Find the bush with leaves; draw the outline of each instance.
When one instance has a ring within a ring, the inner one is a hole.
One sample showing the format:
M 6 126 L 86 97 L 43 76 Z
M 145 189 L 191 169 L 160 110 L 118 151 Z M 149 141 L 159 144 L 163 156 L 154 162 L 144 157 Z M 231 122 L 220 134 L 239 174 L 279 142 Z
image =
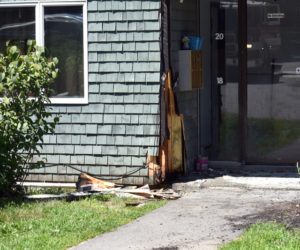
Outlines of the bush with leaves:
M 22 182 L 28 173 L 29 170 L 45 166 L 44 161 L 40 160 L 34 161 L 34 155 L 40 156 L 40 143 L 43 142 L 43 136 L 48 133 L 53 133 L 55 126 L 58 121 L 58 117 L 52 118 L 46 106 L 50 101 L 49 98 L 52 92 L 52 85 L 54 80 L 57 76 L 58 71 L 57 67 L 58 59 L 47 60 L 43 48 L 36 46 L 35 41 L 28 41 L 27 46 L 27 52 L 22 54 L 18 48 L 9 44 L 9 42 L 6 43 L 6 55 L 0 53 L 0 96 L 2 99 L 0 101 L 0 196 L 11 193 L 15 188 L 18 181 Z

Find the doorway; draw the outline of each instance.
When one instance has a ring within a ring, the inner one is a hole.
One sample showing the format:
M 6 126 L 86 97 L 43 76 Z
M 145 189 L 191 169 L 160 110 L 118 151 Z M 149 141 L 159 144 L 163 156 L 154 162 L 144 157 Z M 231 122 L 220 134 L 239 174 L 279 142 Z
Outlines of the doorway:
M 211 69 L 212 79 L 213 141 L 211 149 L 211 158 L 215 160 L 222 160 L 239 161 L 251 163 L 294 163 L 299 161 L 300 141 L 300 30 L 300 2 L 295 0 L 259 0 L 251 1 L 241 0 L 231 1 L 211 1 L 211 54 L 212 60 Z
M 203 53 L 203 88 L 183 92 L 177 91 L 179 112 L 184 114 L 187 138 L 188 168 L 192 169 L 196 158 L 201 154 L 208 155 L 210 160 L 225 161 L 236 161 L 246 163 L 294 163 L 300 160 L 300 147 L 300 2 L 296 0 L 193 0 L 189 1 L 172 1 L 171 8 L 171 64 L 174 72 L 178 72 L 178 53 L 180 49 L 182 37 L 187 34 L 201 37 L 203 41 L 202 49 Z

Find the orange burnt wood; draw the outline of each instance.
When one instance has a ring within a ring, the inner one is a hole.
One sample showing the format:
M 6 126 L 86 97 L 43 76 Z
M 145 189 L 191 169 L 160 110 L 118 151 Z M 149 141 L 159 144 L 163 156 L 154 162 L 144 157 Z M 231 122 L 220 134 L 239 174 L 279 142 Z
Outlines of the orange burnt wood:
M 104 181 L 101 180 L 93 177 L 86 174 L 80 174 L 80 175 L 76 184 L 77 188 L 77 189 L 82 186 L 85 185 L 93 184 L 98 186 L 98 188 L 103 189 L 110 188 L 114 188 L 115 186 L 115 184 L 110 182 Z

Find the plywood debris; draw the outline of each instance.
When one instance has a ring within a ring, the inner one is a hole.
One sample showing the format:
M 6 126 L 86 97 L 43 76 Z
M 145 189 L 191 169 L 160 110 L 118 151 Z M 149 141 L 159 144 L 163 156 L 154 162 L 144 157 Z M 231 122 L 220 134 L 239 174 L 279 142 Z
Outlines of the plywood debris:
M 121 189 L 117 191 L 120 192 L 128 193 L 141 196 L 147 198 L 153 198 L 152 192 L 150 192 L 150 190 L 134 189 L 128 190 L 124 190 Z
M 177 199 L 181 197 L 182 196 L 171 189 L 167 189 L 165 190 L 154 190 L 152 193 L 154 197 L 154 198 L 159 199 L 164 199 L 173 200 Z
M 183 115 L 177 114 L 176 108 L 176 104 L 175 95 L 172 87 L 171 78 L 171 72 L 168 72 L 165 83 L 165 101 L 167 108 L 167 117 L 168 129 L 170 134 L 170 138 L 164 140 L 167 140 L 168 147 L 167 148 L 167 159 L 168 157 L 167 164 L 168 162 L 167 171 L 168 174 L 179 173 L 184 173 L 184 160 L 183 153 L 185 149 L 184 138 L 184 129 L 183 122 L 184 120 Z
M 91 189 L 88 191 L 95 191 L 98 189 L 103 189 L 114 188 L 116 185 L 114 183 L 101 180 L 93 177 L 86 174 L 80 174 L 77 183 L 76 181 L 76 186 L 77 190 L 84 191 L 85 191 L 84 188 L 89 189 Z
M 184 119 L 183 115 L 178 114 L 176 110 L 176 101 L 174 92 L 172 87 L 171 80 L 171 72 L 168 72 L 165 79 L 164 88 L 164 102 L 166 106 L 167 120 L 167 126 L 169 134 L 168 138 L 164 138 L 161 146 L 159 150 L 158 163 L 156 161 L 153 156 L 147 157 L 147 164 L 149 168 L 149 176 L 153 176 L 156 184 L 160 183 L 164 181 L 167 175 L 171 175 L 177 173 L 182 173 L 186 172 L 186 150 L 185 146 L 184 123 Z
M 148 199 L 142 196 L 128 193 L 124 192 L 112 192 L 109 194 L 113 194 L 117 196 L 117 197 L 126 198 L 130 198 L 140 200 L 144 200 Z
M 98 179 L 85 174 L 81 174 L 78 178 L 77 185 L 77 192 L 60 194 L 46 194 L 32 195 L 24 196 L 25 199 L 30 200 L 37 200 L 42 201 L 42 200 L 65 199 L 72 200 L 87 197 L 94 195 L 109 194 L 113 194 L 119 197 L 124 197 L 144 200 L 155 199 L 166 199 L 171 200 L 180 198 L 180 195 L 171 189 L 155 189 L 151 190 L 148 184 L 140 187 L 134 186 L 117 187 L 114 183 L 109 182 Z
M 85 174 L 81 174 L 78 179 L 77 184 L 77 191 L 89 193 L 99 193 L 114 194 L 120 197 L 126 197 L 142 199 L 176 199 L 180 197 L 179 195 L 172 190 L 151 190 L 148 184 L 140 187 L 135 186 L 115 187 L 116 185 L 113 183 L 101 180 L 90 176 Z

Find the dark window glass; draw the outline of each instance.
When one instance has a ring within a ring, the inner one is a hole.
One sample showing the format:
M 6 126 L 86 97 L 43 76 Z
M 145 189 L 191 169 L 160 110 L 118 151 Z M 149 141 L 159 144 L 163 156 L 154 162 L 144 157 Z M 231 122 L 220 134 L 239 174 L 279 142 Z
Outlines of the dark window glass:
M 247 119 L 248 123 L 247 152 L 249 160 L 259 162 L 277 162 L 287 163 L 299 161 L 300 139 L 300 37 L 300 2 L 296 0 L 256 0 L 258 1 L 247 1 L 248 21 L 247 25 L 248 51 L 247 55 L 248 63 L 247 85 L 248 93 L 248 115 Z
M 3 53 L 5 52 L 5 45 L 6 41 L 10 40 L 12 45 L 13 44 L 17 45 L 22 51 L 26 50 L 27 40 L 35 40 L 35 7 L 11 7 L 7 8 L 0 8 L 0 52 Z
M 59 60 L 59 75 L 54 84 L 54 97 L 84 97 L 84 87 L 83 80 L 84 82 L 83 61 L 83 19 L 82 12 L 83 14 L 82 6 L 67 6 L 59 7 L 44 7 L 45 23 L 45 46 L 49 57 L 57 57 Z

